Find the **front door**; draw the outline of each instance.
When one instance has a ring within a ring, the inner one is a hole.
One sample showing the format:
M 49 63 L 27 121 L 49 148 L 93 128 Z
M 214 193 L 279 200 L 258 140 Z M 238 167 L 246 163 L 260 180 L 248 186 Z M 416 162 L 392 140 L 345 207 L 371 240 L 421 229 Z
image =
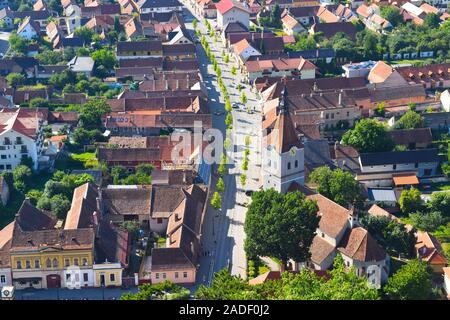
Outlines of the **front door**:
M 59 275 L 54 274 L 52 275 L 48 275 L 47 278 L 47 288 L 60 288 L 61 286 L 61 280 Z
M 104 274 L 100 274 L 100 286 L 105 286 L 105 276 Z

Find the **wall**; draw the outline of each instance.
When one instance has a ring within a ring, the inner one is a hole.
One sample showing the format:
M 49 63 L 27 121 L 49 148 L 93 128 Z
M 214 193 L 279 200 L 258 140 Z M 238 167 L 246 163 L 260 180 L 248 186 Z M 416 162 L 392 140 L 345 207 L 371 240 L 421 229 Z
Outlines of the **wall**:
M 217 15 L 217 23 L 219 27 L 223 29 L 228 23 L 233 22 L 241 22 L 244 26 L 248 28 L 249 26 L 249 15 L 248 13 L 238 9 L 234 8 L 226 12 L 224 16 L 218 12 Z
M 196 272 L 195 268 L 188 268 L 184 269 L 174 270 L 169 270 L 162 272 L 151 272 L 151 282 L 154 283 L 158 283 L 163 282 L 166 280 L 168 280 L 174 283 L 183 284 L 191 284 L 195 283 L 196 273 Z M 186 277 L 184 276 L 184 272 L 187 272 Z M 178 273 L 178 277 L 176 277 L 176 273 Z
M 94 287 L 101 287 L 101 275 L 103 275 L 105 280 L 104 284 L 106 287 L 111 286 L 122 286 L 122 276 L 123 270 L 120 265 L 120 263 L 105 263 L 101 264 L 93 264 L 94 278 Z M 112 274 L 114 278 L 111 279 Z
M 431 175 L 435 175 L 437 170 L 438 164 L 436 161 L 431 163 L 418 163 L 418 167 L 414 166 L 417 164 L 413 163 L 401 164 L 397 164 L 395 170 L 393 165 L 388 165 L 366 166 L 361 166 L 362 173 L 388 172 L 394 172 L 409 171 L 413 170 L 413 171 L 417 170 L 419 178 L 425 175 L 425 169 L 431 169 Z
M 4 150 L 0 150 L 0 172 L 4 170 L 8 170 L 6 165 L 10 165 L 12 170 L 13 169 L 20 164 L 22 158 L 22 154 L 32 158 L 35 171 L 38 166 L 38 148 L 34 140 L 20 133 L 16 132 L 12 130 L 10 130 L 0 135 L 0 149 L 6 149 Z M 22 141 L 22 144 L 16 144 L 16 137 L 20 137 Z M 6 145 L 4 144 L 5 138 L 9 138 L 11 145 Z M 21 153 L 22 146 L 26 147 L 27 153 Z M 38 144 L 42 140 L 41 136 L 38 140 Z M 6 156 L 6 159 L 2 159 L 1 156 Z M 4 169 L 1 167 L 4 166 Z
M 12 284 L 12 276 L 11 269 L 9 268 L 0 268 L 0 283 L 0 288 L 4 286 L 11 286 Z M 4 278 L 5 282 L 1 281 L 1 280 L 4 276 L 5 280 Z

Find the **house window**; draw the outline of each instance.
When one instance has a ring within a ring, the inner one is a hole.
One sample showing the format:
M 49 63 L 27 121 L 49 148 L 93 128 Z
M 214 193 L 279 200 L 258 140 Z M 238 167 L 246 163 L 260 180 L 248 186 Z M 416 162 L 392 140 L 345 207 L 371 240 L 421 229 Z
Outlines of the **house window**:
M 74 265 L 77 266 L 79 265 L 79 259 L 78 258 L 74 258 Z
M 163 221 L 162 218 L 157 218 L 157 224 L 162 224 Z
M 65 266 L 68 267 L 70 266 L 70 259 L 66 258 L 65 261 Z
M 179 273 L 177 272 L 175 272 L 175 278 L 178 278 L 179 277 Z
M 6 168 L 7 170 L 11 170 L 12 168 L 12 166 L 8 164 L 7 163 Z
M 166 273 L 162 273 L 163 280 L 164 279 L 166 279 Z
M 83 276 L 83 280 L 84 282 L 88 282 L 88 273 L 84 273 Z
M 39 260 L 35 260 L 35 268 L 40 268 L 40 261 Z
M 115 282 L 115 274 L 110 274 L 110 280 L 111 282 Z
M 67 275 L 66 273 L 66 281 L 70 281 L 71 276 L 72 275 L 68 273 Z
M 5 155 L 1 155 L 1 159 L 7 159 L 7 156 Z
M 31 262 L 28 260 L 26 260 L 26 269 L 30 269 L 31 267 Z
M 415 168 L 418 168 L 418 163 L 415 163 Z
M 287 164 L 287 169 L 290 170 L 291 168 L 291 164 L 289 161 Z
M 0 278 L 0 283 L 6 283 L 6 276 L 5 275 L 1 275 Z
M 396 170 L 397 167 L 395 163 L 393 166 L 393 170 Z
M 86 258 L 83 258 L 82 261 L 83 266 L 87 266 L 88 264 L 88 262 Z
M 183 272 L 183 277 L 186 278 L 188 277 L 188 273 L 187 272 Z
M 52 262 L 53 265 L 53 268 L 58 268 L 58 261 L 55 257 L 53 260 L 53 264 Z
M 295 168 L 299 167 L 298 166 L 298 160 L 295 160 L 294 165 Z
M 155 273 L 155 278 L 158 279 L 159 279 L 159 273 Z

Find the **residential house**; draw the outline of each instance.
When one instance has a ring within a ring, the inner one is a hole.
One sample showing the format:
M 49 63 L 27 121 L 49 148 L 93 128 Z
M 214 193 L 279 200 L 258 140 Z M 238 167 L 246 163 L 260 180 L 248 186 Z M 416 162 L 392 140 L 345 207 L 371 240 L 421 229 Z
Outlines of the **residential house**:
M 385 87 L 402 86 L 408 83 L 402 76 L 398 71 L 398 68 L 394 68 L 383 61 L 378 61 L 375 65 L 370 71 L 367 78 L 371 84 L 378 88 L 381 87 Z
M 416 6 L 410 2 L 405 2 L 401 7 L 401 13 L 406 12 L 409 16 L 411 21 L 417 25 L 421 25 L 424 23 L 424 19 L 427 14 L 424 10 Z
M 178 26 L 171 32 L 169 32 L 168 37 L 168 44 L 172 45 L 179 44 L 193 44 L 194 42 L 187 29 L 183 27 L 179 26 Z
M 211 0 L 195 0 L 197 1 L 192 1 L 194 4 L 193 8 L 197 14 L 201 16 L 209 19 L 213 19 L 217 17 L 216 3 Z
M 14 26 L 14 12 L 9 9 L 9 7 L 5 7 L 0 10 L 0 21 L 3 21 L 5 28 L 10 29 L 12 29 Z
M 363 22 L 366 26 L 368 28 L 374 31 L 381 33 L 385 33 L 393 28 L 392 24 L 388 21 L 380 16 L 380 9 L 378 5 L 373 3 L 370 5 L 363 4 L 357 8 L 357 13 L 359 17 Z
M 229 23 L 237 22 L 241 23 L 244 27 L 248 28 L 249 26 L 250 15 L 250 11 L 247 4 L 245 4 L 236 0 L 222 0 L 216 4 L 217 14 L 217 26 L 220 30 L 224 30 L 225 26 Z
M 357 77 L 368 77 L 369 74 L 376 64 L 376 62 L 369 60 L 370 61 L 366 61 L 357 63 L 351 63 L 343 65 L 342 68 L 344 72 L 343 76 L 348 77 L 346 78 Z
M 445 63 L 441 64 L 433 64 L 427 65 L 420 67 L 401 67 L 394 69 L 410 84 L 422 84 L 426 89 L 445 88 L 450 87 L 450 63 Z
M 309 33 L 313 35 L 317 33 L 322 33 L 324 37 L 328 39 L 333 37 L 338 33 L 343 33 L 353 41 L 356 37 L 357 30 L 354 24 L 350 22 L 332 22 L 330 23 L 325 23 L 313 24 L 311 28 L 309 29 Z
M 33 6 L 33 11 L 42 11 L 47 10 L 47 6 L 46 2 L 43 1 L 43 0 L 39 0 L 35 2 Z
M 357 174 L 356 179 L 367 186 L 388 186 L 392 185 L 394 176 L 400 173 L 404 174 L 409 173 L 413 174 L 420 178 L 436 175 L 439 166 L 440 160 L 437 149 L 421 149 L 417 150 L 368 153 L 362 153 L 359 158 L 361 172 Z
M 119 41 L 117 44 L 117 49 L 116 54 L 118 60 L 125 59 L 131 59 L 151 57 L 157 57 L 163 55 L 163 48 L 161 40 L 152 40 L 150 41 L 135 41 L 131 42 L 125 41 Z
M 301 23 L 297 21 L 294 17 L 289 14 L 285 14 L 281 19 L 283 27 L 283 30 L 286 34 L 291 35 L 298 34 L 306 31 L 306 30 L 302 25 Z
M 36 23 L 38 22 L 32 21 L 30 19 L 30 17 L 27 17 L 19 26 L 16 34 L 28 40 L 38 37 L 38 36 L 40 32 L 40 26 Z
M 196 48 L 194 44 L 190 43 L 183 43 L 175 44 L 166 43 L 162 44 L 162 54 L 165 58 L 173 61 L 180 60 L 188 59 L 192 59 L 196 57 Z
M 321 23 L 335 23 L 340 22 L 340 17 L 339 17 L 329 10 L 328 10 L 327 6 L 322 5 L 318 10 L 316 14 L 316 15 Z
M 312 24 L 315 20 L 317 13 L 321 7 L 319 6 L 303 6 L 299 7 L 286 7 L 282 13 L 281 17 L 284 17 L 284 15 L 289 15 L 296 19 L 296 20 L 304 26 L 306 26 Z
M 42 28 L 45 28 L 49 21 L 48 21 L 51 16 L 51 15 L 48 10 L 38 11 L 34 11 L 30 10 L 32 11 L 14 11 L 13 13 L 13 17 L 21 19 L 22 21 L 29 17 L 31 21 L 36 23 L 36 26 L 39 26 L 39 31 L 41 27 Z
M 442 274 L 444 269 L 447 265 L 448 261 L 443 252 L 442 246 L 435 236 L 434 236 L 428 232 L 418 231 L 417 234 L 417 239 L 415 247 L 417 252 L 417 257 L 428 264 L 432 269 L 434 273 Z
M 358 17 L 357 16 L 348 6 L 341 4 L 340 3 L 334 12 L 334 14 L 340 18 L 340 20 L 348 22 L 355 22 L 359 21 Z
M 11 110 L 7 109 L 0 110 L 0 171 L 11 171 L 20 164 L 22 159 L 30 157 L 33 162 L 33 169 L 37 170 L 41 160 L 41 155 L 43 144 L 43 137 L 42 128 L 44 121 L 39 114 L 39 110 L 35 110 L 19 108 Z
M 96 34 L 99 34 L 106 33 L 114 29 L 114 17 L 113 17 L 109 15 L 95 15 L 85 24 L 85 28 L 86 27 L 93 30 Z
M 132 15 L 133 13 L 138 11 L 136 5 L 134 1 L 130 0 L 119 0 L 118 3 L 120 4 L 121 10 L 121 14 L 126 15 Z
M 342 169 L 350 172 L 354 174 L 360 170 L 359 158 L 359 154 L 357 150 L 350 146 L 341 145 L 337 140 L 332 149 L 330 153 L 333 160 L 335 166 Z
M 86 77 L 90 77 L 92 74 L 94 67 L 94 60 L 90 57 L 81 57 L 75 56 L 72 60 L 67 63 L 67 67 L 71 70 L 76 73 L 82 73 L 86 75 Z
M 248 83 L 253 83 L 255 79 L 266 76 L 270 77 L 273 76 L 277 77 L 290 76 L 295 76 L 301 79 L 314 79 L 317 67 L 311 62 L 302 58 L 290 58 L 268 59 L 257 59 L 245 62 L 243 69 L 244 77 Z
M 174 205 L 173 213 L 169 215 L 165 212 L 160 212 L 168 218 L 166 233 L 166 243 L 165 247 L 153 248 L 150 256 L 144 258 L 149 262 L 144 269 L 143 274 L 150 274 L 151 283 L 158 283 L 168 280 L 174 283 L 181 284 L 191 284 L 195 283 L 201 247 L 200 243 L 201 235 L 201 231 L 207 196 L 206 188 L 195 185 L 183 189 L 183 196 L 177 196 L 173 193 L 167 193 L 166 194 L 166 203 Z M 165 208 L 158 206 L 153 210 L 158 210 L 165 211 Z
M 419 149 L 423 149 L 427 148 L 431 145 L 432 141 L 432 133 L 430 128 L 415 128 L 417 129 L 393 130 L 389 131 L 389 134 L 394 142 L 396 146 L 403 146 L 410 150 Z
M 177 11 L 181 11 L 183 6 L 182 5 L 178 0 L 140 0 L 138 1 L 134 1 L 139 12 L 142 13 L 160 12 L 161 13 Z
M 0 288 L 7 286 L 11 286 L 12 282 L 11 261 L 9 252 L 11 247 L 11 242 L 13 235 L 14 226 L 14 222 L 12 222 L 0 230 Z
M 6 180 L 3 176 L 0 176 L 0 204 L 3 204 L 5 207 L 7 203 L 8 202 L 10 193 L 8 184 Z
M 444 276 L 444 287 L 445 291 L 447 294 L 447 299 L 450 299 L 450 267 L 444 267 L 443 269 L 444 273 L 443 278 Z

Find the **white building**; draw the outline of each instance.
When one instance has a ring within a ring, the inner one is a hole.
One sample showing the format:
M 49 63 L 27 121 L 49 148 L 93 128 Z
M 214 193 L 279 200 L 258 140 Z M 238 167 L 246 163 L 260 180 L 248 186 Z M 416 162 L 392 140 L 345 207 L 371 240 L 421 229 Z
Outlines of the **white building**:
M 344 72 L 343 76 L 347 78 L 358 77 L 367 77 L 372 69 L 376 64 L 376 62 L 369 60 L 370 61 L 366 61 L 358 63 L 351 63 L 343 65 L 342 68 Z
M 39 24 L 35 22 L 30 20 L 30 17 L 27 17 L 19 26 L 16 34 L 27 39 L 28 40 L 38 37 L 40 30 Z
M 444 288 L 447 294 L 447 298 L 450 299 L 450 267 L 445 267 L 444 269 L 443 267 L 444 275 Z
M 14 227 L 14 223 L 12 222 L 8 225 L 0 230 L 0 288 L 7 286 L 12 286 L 12 275 L 10 261 L 9 250 L 11 246 L 11 241 Z
M 443 108 L 446 112 L 450 112 L 450 94 L 449 90 L 446 90 L 440 94 L 440 100 Z
M 20 164 L 22 159 L 30 157 L 33 162 L 33 169 L 38 170 L 43 143 L 43 135 L 42 130 L 43 120 L 38 118 L 38 112 L 35 110 L 18 108 L 11 111 L 6 111 L 0 112 L 0 172 L 5 171 L 10 171 Z
M 311 258 L 308 265 L 316 270 L 326 270 L 332 267 L 334 259 L 338 253 L 340 253 L 347 268 L 355 267 L 355 270 L 358 276 L 366 275 L 371 285 L 378 288 L 387 281 L 389 270 L 389 257 L 381 247 L 377 243 L 367 230 L 359 226 L 358 219 L 354 212 L 343 207 L 329 199 L 319 194 L 308 195 L 307 199 L 316 201 L 319 209 L 318 213 L 321 217 L 313 242 L 310 248 Z M 294 269 L 300 269 L 305 263 L 294 263 Z
M 239 22 L 247 28 L 249 27 L 250 15 L 250 11 L 246 4 L 240 2 L 235 0 L 222 0 L 216 4 L 217 14 L 217 26 L 222 30 L 228 23 Z
M 263 140 L 262 153 L 262 169 L 263 189 L 273 188 L 279 192 L 285 193 L 294 182 L 300 185 L 304 184 L 305 175 L 304 164 L 304 147 L 298 137 L 288 110 L 285 104 L 285 98 L 288 93 L 284 87 L 279 105 L 279 114 L 272 130 L 267 134 Z
M 182 11 L 183 6 L 182 5 L 178 0 L 143 0 L 139 1 L 136 1 L 136 3 L 140 13 L 161 12 L 165 12 Z

